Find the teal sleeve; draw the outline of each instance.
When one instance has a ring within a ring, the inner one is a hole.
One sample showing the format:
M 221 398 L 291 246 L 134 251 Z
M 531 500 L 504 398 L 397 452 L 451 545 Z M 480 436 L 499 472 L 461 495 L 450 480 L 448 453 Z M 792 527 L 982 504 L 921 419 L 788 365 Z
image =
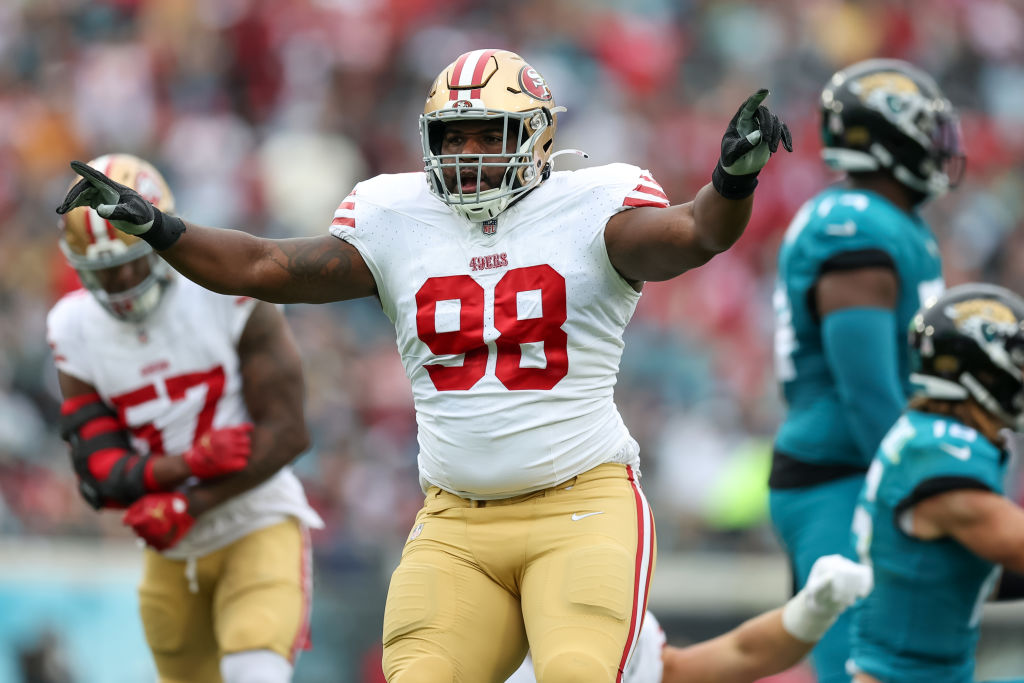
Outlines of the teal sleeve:
M 906 406 L 899 376 L 896 345 L 897 341 L 895 315 L 892 310 L 879 308 L 846 308 L 829 313 L 822 322 L 822 344 L 852 435 L 865 465 L 869 463 L 884 436 Z

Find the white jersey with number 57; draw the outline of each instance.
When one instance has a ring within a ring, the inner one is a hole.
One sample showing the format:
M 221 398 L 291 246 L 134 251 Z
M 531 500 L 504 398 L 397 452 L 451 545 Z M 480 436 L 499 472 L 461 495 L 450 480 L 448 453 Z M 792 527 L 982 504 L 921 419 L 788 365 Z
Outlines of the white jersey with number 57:
M 156 455 L 182 455 L 205 431 L 251 421 L 243 399 L 237 346 L 255 302 L 248 298 L 217 295 L 181 277 L 174 278 L 158 308 L 141 323 L 124 322 L 109 315 L 85 289 L 74 292 L 59 300 L 47 318 L 47 336 L 58 369 L 93 386 L 107 405 L 115 409 L 132 436 L 133 447 L 140 453 Z M 307 503 L 301 484 L 287 467 L 262 484 L 201 515 L 187 535 L 165 555 L 176 558 L 204 555 L 260 528 L 294 515 L 312 528 L 322 526 L 322 521 Z
M 604 227 L 611 215 L 636 206 L 668 207 L 669 201 L 650 173 L 631 165 L 617 164 L 570 172 L 558 172 L 492 222 L 473 223 L 453 212 L 430 193 L 422 173 L 379 176 L 357 185 L 336 212 L 331 233 L 356 247 L 374 275 L 383 309 L 395 326 L 399 351 L 413 390 L 418 426 L 421 485 L 433 484 L 464 497 L 483 499 L 507 497 L 549 487 L 607 461 L 637 464 L 637 445 L 625 428 L 612 397 L 623 345 L 622 334 L 641 295 L 612 267 L 605 248 Z

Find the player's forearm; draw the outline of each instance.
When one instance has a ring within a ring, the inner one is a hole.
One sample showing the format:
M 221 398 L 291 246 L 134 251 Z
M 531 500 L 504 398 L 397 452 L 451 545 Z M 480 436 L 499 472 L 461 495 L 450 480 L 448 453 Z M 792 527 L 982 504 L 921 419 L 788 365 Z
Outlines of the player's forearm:
M 151 470 L 152 480 L 155 485 L 154 491 L 172 491 L 182 485 L 192 474 L 183 457 L 154 457 L 152 463 Z
M 753 202 L 753 195 L 740 199 L 728 199 L 722 195 L 709 183 L 699 191 L 693 202 L 693 212 L 696 241 L 711 254 L 719 253 L 729 248 L 739 239 L 746 227 L 752 212 Z
M 186 230 L 172 246 L 159 252 L 166 261 L 186 277 L 208 289 L 222 294 L 251 296 L 257 298 L 268 288 L 264 285 L 256 275 L 265 269 L 263 263 L 269 256 L 265 240 L 241 231 L 206 227 L 186 222 Z
M 897 359 L 895 314 L 891 310 L 864 307 L 842 309 L 828 314 L 822 324 L 822 338 L 825 355 L 834 378 L 850 429 L 864 463 L 868 463 L 885 434 L 899 417 L 906 403 L 899 377 Z
M 189 511 L 193 516 L 197 516 L 222 503 L 263 483 L 289 463 L 309 446 L 309 436 L 303 424 L 290 419 L 279 423 L 272 421 L 256 422 L 252 434 L 252 454 L 246 467 L 240 471 L 215 480 L 206 481 L 189 488 L 186 494 L 189 500 Z
M 717 638 L 685 648 L 666 648 L 663 657 L 664 669 L 662 683 L 751 683 L 759 678 L 779 672 L 798 662 L 813 647 L 813 643 L 806 643 L 795 638 L 783 628 L 780 608 L 748 620 L 732 631 Z

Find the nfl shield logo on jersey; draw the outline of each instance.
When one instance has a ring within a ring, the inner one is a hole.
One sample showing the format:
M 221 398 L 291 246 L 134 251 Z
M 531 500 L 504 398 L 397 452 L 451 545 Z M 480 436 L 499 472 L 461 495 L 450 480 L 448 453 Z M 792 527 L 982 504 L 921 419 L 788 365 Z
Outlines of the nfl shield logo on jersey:
M 484 235 L 492 235 L 496 234 L 497 218 L 493 218 L 482 222 L 482 231 Z

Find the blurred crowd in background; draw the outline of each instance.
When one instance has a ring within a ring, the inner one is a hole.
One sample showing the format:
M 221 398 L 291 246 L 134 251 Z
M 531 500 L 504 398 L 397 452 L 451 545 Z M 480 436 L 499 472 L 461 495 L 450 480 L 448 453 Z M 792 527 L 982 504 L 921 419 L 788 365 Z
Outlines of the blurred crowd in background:
M 583 148 L 593 164 L 626 161 L 650 169 L 676 204 L 690 199 L 710 178 L 726 123 L 746 96 L 762 85 L 772 90 L 768 103 L 793 131 L 795 151 L 769 165 L 757 191 L 754 217 L 738 245 L 703 268 L 670 282 L 649 284 L 629 329 L 616 400 L 641 448 L 645 488 L 655 510 L 661 554 L 704 548 L 777 551 L 764 517 L 770 441 L 781 410 L 772 370 L 772 285 L 777 244 L 792 213 L 815 192 L 834 180 L 819 160 L 817 95 L 835 69 L 872 55 L 907 59 L 930 71 L 961 112 L 968 162 L 964 185 L 925 209 L 941 241 L 948 284 L 980 279 L 1024 289 L 1024 5 L 992 0 L 779 0 L 775 2 L 691 0 L 288 0 L 5 0 L 0 12 L 0 536 L 127 537 L 116 514 L 97 515 L 80 500 L 55 423 L 60 401 L 44 335 L 45 311 L 76 283 L 58 248 L 55 208 L 72 179 L 67 162 L 122 150 L 153 161 L 177 195 L 178 212 L 192 221 L 278 237 L 321 234 L 356 181 L 373 175 L 422 169 L 417 121 L 430 81 L 458 54 L 481 46 L 515 49 L 547 78 L 562 113 L 555 148 Z M 324 599 L 339 585 L 364 585 L 380 609 L 386 579 L 421 501 L 415 474 L 416 439 L 411 397 L 387 320 L 374 300 L 286 309 L 307 365 L 307 413 L 315 446 L 295 464 L 328 528 L 314 536 Z

